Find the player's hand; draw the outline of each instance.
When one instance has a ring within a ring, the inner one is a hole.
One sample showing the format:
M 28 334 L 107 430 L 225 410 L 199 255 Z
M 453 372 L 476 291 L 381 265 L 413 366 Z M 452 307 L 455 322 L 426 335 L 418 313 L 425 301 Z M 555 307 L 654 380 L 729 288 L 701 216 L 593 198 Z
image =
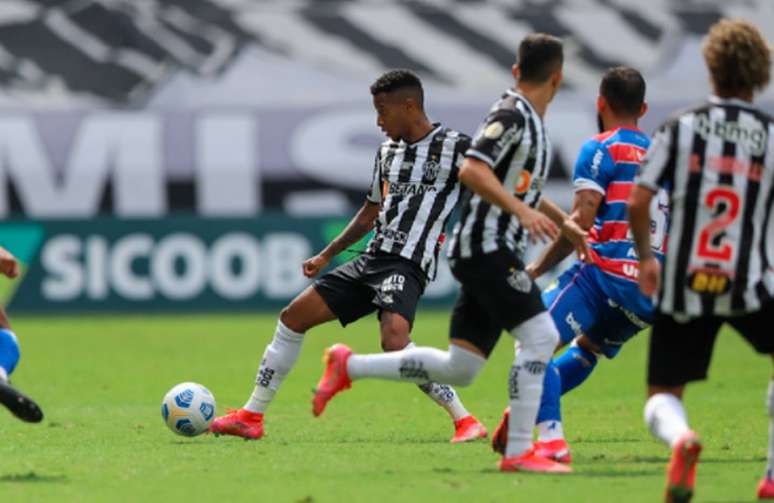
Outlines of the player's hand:
M 303 262 L 303 273 L 307 278 L 311 278 L 316 276 L 323 269 L 327 266 L 330 261 L 327 257 L 322 254 L 319 254 L 311 258 L 310 258 Z
M 563 222 L 561 229 L 562 236 L 570 242 L 574 247 L 579 260 L 588 263 L 592 263 L 589 247 L 587 243 L 588 233 L 576 222 L 570 218 L 566 218 Z
M 11 253 L 4 249 L 0 247 L 0 274 L 4 275 L 9 278 L 12 279 L 16 278 L 19 274 L 19 265 L 17 260 Z
M 537 265 L 533 262 L 528 264 L 525 268 L 525 272 L 529 275 L 531 279 L 535 280 L 538 276 L 537 271 Z
M 548 217 L 542 213 L 529 207 L 525 207 L 524 211 L 518 216 L 520 223 L 529 233 L 531 242 L 534 244 L 539 241 L 546 243 L 557 239 L 560 235 L 560 231 L 557 225 Z
M 653 256 L 652 256 L 641 261 L 639 265 L 639 284 L 641 292 L 648 297 L 652 297 L 659 291 L 661 272 L 661 266 L 657 259 Z

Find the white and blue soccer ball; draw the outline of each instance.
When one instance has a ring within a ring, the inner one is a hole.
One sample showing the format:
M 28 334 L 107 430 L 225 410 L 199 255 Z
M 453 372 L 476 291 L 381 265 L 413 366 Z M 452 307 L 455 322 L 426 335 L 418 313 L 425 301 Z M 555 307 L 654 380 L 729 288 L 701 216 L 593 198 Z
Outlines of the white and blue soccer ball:
M 207 432 L 215 416 L 216 405 L 215 398 L 207 388 L 199 384 L 191 382 L 184 382 L 173 387 L 164 397 L 161 408 L 162 416 L 169 429 L 180 435 L 192 437 Z

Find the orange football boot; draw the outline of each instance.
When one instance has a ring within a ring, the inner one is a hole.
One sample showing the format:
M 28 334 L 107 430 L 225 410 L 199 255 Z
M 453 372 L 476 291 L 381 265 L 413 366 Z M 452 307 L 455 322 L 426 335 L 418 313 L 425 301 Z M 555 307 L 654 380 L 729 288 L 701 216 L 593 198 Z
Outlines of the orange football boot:
M 673 448 L 671 459 L 667 471 L 667 485 L 664 499 L 668 503 L 680 503 L 689 502 L 693 496 L 696 472 L 696 467 L 702 447 L 701 441 L 696 433 L 691 430 L 682 435 Z
M 338 393 L 351 388 L 351 381 L 347 373 L 347 361 L 352 354 L 351 348 L 343 344 L 336 344 L 325 350 L 323 358 L 323 363 L 325 363 L 325 369 L 323 374 L 315 389 L 312 403 L 314 416 L 318 417 L 322 414 L 328 402 Z
M 759 484 L 757 490 L 757 495 L 758 499 L 774 499 L 774 479 L 772 479 L 767 476 L 762 479 Z
M 264 434 L 264 414 L 251 412 L 243 408 L 235 410 L 229 410 L 225 416 L 215 418 L 210 426 L 210 432 L 217 436 L 222 435 L 229 435 L 241 437 L 247 440 L 256 440 L 261 438 Z
M 534 444 L 534 448 L 537 455 L 551 459 L 564 464 L 571 464 L 571 456 L 568 444 L 564 438 L 559 438 L 548 441 L 536 441 Z
M 568 466 L 553 460 L 537 455 L 534 449 L 531 449 L 521 455 L 508 457 L 503 457 L 499 464 L 500 471 L 507 472 L 517 472 L 522 471 L 526 472 L 549 473 L 560 474 L 571 473 L 572 469 Z
M 468 415 L 454 422 L 455 429 L 455 433 L 450 442 L 453 443 L 461 443 L 475 440 L 487 437 L 487 431 L 484 425 L 472 415 Z

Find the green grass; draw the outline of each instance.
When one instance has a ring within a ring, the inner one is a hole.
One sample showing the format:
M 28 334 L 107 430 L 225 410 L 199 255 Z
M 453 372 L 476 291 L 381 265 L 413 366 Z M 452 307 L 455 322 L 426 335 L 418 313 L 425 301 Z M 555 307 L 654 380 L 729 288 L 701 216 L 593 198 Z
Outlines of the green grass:
M 287 379 L 267 417 L 267 436 L 258 443 L 206 435 L 192 439 L 175 436 L 165 428 L 159 413 L 160 399 L 173 384 L 188 380 L 202 382 L 216 395 L 219 411 L 242 404 L 252 388 L 255 370 L 275 324 L 274 316 L 137 316 L 46 318 L 19 317 L 14 320 L 24 356 L 13 380 L 43 405 L 47 417 L 41 425 L 22 424 L 0 409 L 0 502 L 49 501 L 253 501 L 264 502 L 431 501 L 650 502 L 660 500 L 668 449 L 651 438 L 643 423 L 645 336 L 633 340 L 616 360 L 602 362 L 587 384 L 564 398 L 565 425 L 573 450 L 575 474 L 563 477 L 497 473 L 496 457 L 485 443 L 450 446 L 451 424 L 445 415 L 412 385 L 363 380 L 330 404 L 323 418 L 315 419 L 310 414 L 310 390 L 320 374 L 322 347 L 343 340 L 359 351 L 378 351 L 377 328 L 372 317 L 343 330 L 333 323 L 310 332 L 295 370 Z M 767 421 L 764 402 L 771 366 L 729 330 L 718 339 L 710 382 L 692 385 L 686 398 L 691 423 L 705 438 L 696 502 L 752 501 L 756 484 L 765 466 Z M 504 335 L 492 358 L 474 385 L 460 392 L 468 408 L 493 430 L 507 401 L 506 379 L 512 356 L 512 342 Z M 446 347 L 448 314 L 420 312 L 414 338 L 418 343 Z

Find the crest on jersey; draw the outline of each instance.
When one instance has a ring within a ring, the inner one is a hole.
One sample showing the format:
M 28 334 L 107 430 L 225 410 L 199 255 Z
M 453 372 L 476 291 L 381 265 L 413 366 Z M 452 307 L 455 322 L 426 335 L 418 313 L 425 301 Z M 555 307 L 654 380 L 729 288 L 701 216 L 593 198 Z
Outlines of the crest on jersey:
M 435 158 L 430 158 L 422 165 L 423 173 L 422 183 L 429 184 L 434 183 L 438 176 L 440 169 L 440 165 Z
M 514 289 L 522 293 L 528 293 L 531 289 L 532 285 L 532 281 L 528 274 L 522 270 L 514 270 L 506 279 L 509 285 Z
M 488 125 L 484 130 L 484 137 L 491 140 L 494 140 L 498 138 L 503 134 L 504 130 L 504 125 L 499 121 Z

